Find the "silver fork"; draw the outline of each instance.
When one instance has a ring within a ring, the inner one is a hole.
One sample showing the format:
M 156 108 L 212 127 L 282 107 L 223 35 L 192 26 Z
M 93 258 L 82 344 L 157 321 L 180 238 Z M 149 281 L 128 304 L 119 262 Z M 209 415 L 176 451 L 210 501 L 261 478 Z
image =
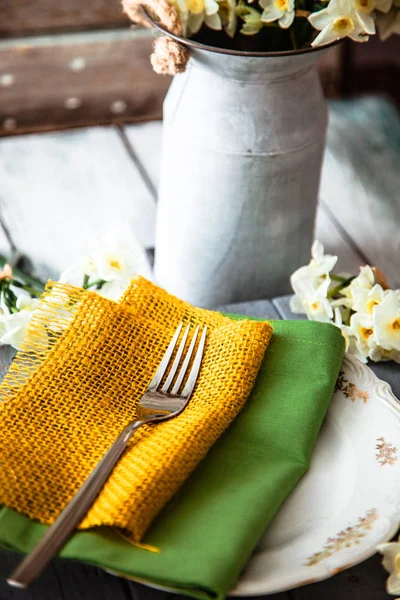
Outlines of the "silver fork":
M 190 324 L 185 330 L 174 360 L 168 373 L 167 369 L 178 341 L 183 326 L 182 322 L 178 327 L 153 378 L 138 404 L 137 411 L 139 419 L 130 423 L 119 436 L 81 487 L 29 555 L 25 557 L 7 581 L 10 585 L 20 588 L 25 588 L 38 577 L 66 542 L 83 519 L 103 487 L 135 431 L 145 423 L 153 423 L 168 420 L 182 412 L 188 403 L 194 389 L 201 365 L 206 337 L 206 326 L 203 330 L 189 375 L 181 391 L 182 386 L 195 346 L 200 327 L 196 328 L 178 374 L 178 368 L 181 361 L 190 331 Z M 166 374 L 167 378 L 161 387 L 161 382 Z

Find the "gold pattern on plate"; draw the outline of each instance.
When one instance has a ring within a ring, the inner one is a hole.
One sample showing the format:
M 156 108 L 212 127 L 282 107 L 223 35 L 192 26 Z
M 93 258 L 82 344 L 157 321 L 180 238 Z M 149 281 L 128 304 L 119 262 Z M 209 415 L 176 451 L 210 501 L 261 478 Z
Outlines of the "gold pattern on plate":
M 383 466 L 387 464 L 392 465 L 398 460 L 397 452 L 397 448 L 390 442 L 386 442 L 384 438 L 382 437 L 377 439 L 378 444 L 376 446 L 377 453 L 376 454 L 376 459 L 381 466 Z
M 325 545 L 321 551 L 314 554 L 307 559 L 306 566 L 313 566 L 317 564 L 336 553 L 346 548 L 359 544 L 362 538 L 366 537 L 368 531 L 372 529 L 372 526 L 378 517 L 377 510 L 374 508 L 367 511 L 366 515 L 364 517 L 360 517 L 356 525 L 350 526 L 339 532 L 334 538 L 328 538 Z
M 368 403 L 369 395 L 367 391 L 360 390 L 357 385 L 351 382 L 345 378 L 345 373 L 342 371 L 340 371 L 336 384 L 335 390 L 343 393 L 346 398 L 350 398 L 353 403 L 358 399 L 362 399 L 364 403 Z

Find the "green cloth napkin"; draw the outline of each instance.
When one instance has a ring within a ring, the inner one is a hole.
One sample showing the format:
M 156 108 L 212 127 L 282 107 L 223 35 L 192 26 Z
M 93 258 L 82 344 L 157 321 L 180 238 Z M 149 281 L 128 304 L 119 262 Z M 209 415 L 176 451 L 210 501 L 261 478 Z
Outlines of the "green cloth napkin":
M 237 419 L 214 446 L 181 490 L 153 524 L 144 541 L 159 548 L 160 553 L 153 553 L 129 544 L 117 534 L 104 528 L 76 533 L 62 550 L 61 556 L 93 564 L 128 576 L 163 586 L 200 599 L 223 598 L 234 584 L 262 535 L 283 502 L 307 469 L 317 436 L 332 394 L 344 352 L 344 341 L 339 329 L 332 325 L 305 321 L 275 321 L 273 338 L 267 351 L 250 399 Z M 27 553 L 46 531 L 47 527 L 31 521 L 26 517 L 4 507 L 0 510 L 0 542 L 5 548 Z

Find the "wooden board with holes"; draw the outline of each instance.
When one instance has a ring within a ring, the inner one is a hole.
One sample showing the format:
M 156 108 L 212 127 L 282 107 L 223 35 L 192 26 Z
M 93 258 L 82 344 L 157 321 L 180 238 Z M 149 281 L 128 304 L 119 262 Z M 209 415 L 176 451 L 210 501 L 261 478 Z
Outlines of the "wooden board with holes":
M 0 135 L 8 135 L 40 130 L 46 130 L 83 125 L 142 121 L 160 118 L 163 99 L 171 79 L 157 75 L 152 69 L 149 60 L 153 38 L 152 31 L 141 29 L 123 29 L 109 31 L 80 33 L 48 37 L 39 37 L 0 41 Z
M 87 29 L 88 28 L 107 28 L 128 25 L 128 19 L 122 14 L 121 5 L 119 0 L 78 0 L 68 0 L 68 2 L 55 2 L 51 0 L 36 0 L 32 2 L 28 0 L 11 1 L 7 0 L 0 0 L 0 12 L 1 16 L 0 27 L 0 37 L 14 37 L 20 35 L 46 33 L 50 31 Z

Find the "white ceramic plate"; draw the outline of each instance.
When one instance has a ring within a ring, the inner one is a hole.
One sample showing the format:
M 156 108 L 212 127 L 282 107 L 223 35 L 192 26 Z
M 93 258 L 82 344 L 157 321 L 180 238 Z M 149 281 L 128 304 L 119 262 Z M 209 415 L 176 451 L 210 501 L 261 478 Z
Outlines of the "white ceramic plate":
M 310 469 L 287 500 L 264 536 L 232 593 L 237 596 L 260 595 L 275 593 L 327 578 L 342 570 L 361 562 L 375 553 L 378 544 L 391 538 L 399 527 L 400 515 L 400 403 L 393 395 L 388 385 L 378 379 L 369 368 L 350 356 L 346 355 L 334 395 L 314 452 Z

